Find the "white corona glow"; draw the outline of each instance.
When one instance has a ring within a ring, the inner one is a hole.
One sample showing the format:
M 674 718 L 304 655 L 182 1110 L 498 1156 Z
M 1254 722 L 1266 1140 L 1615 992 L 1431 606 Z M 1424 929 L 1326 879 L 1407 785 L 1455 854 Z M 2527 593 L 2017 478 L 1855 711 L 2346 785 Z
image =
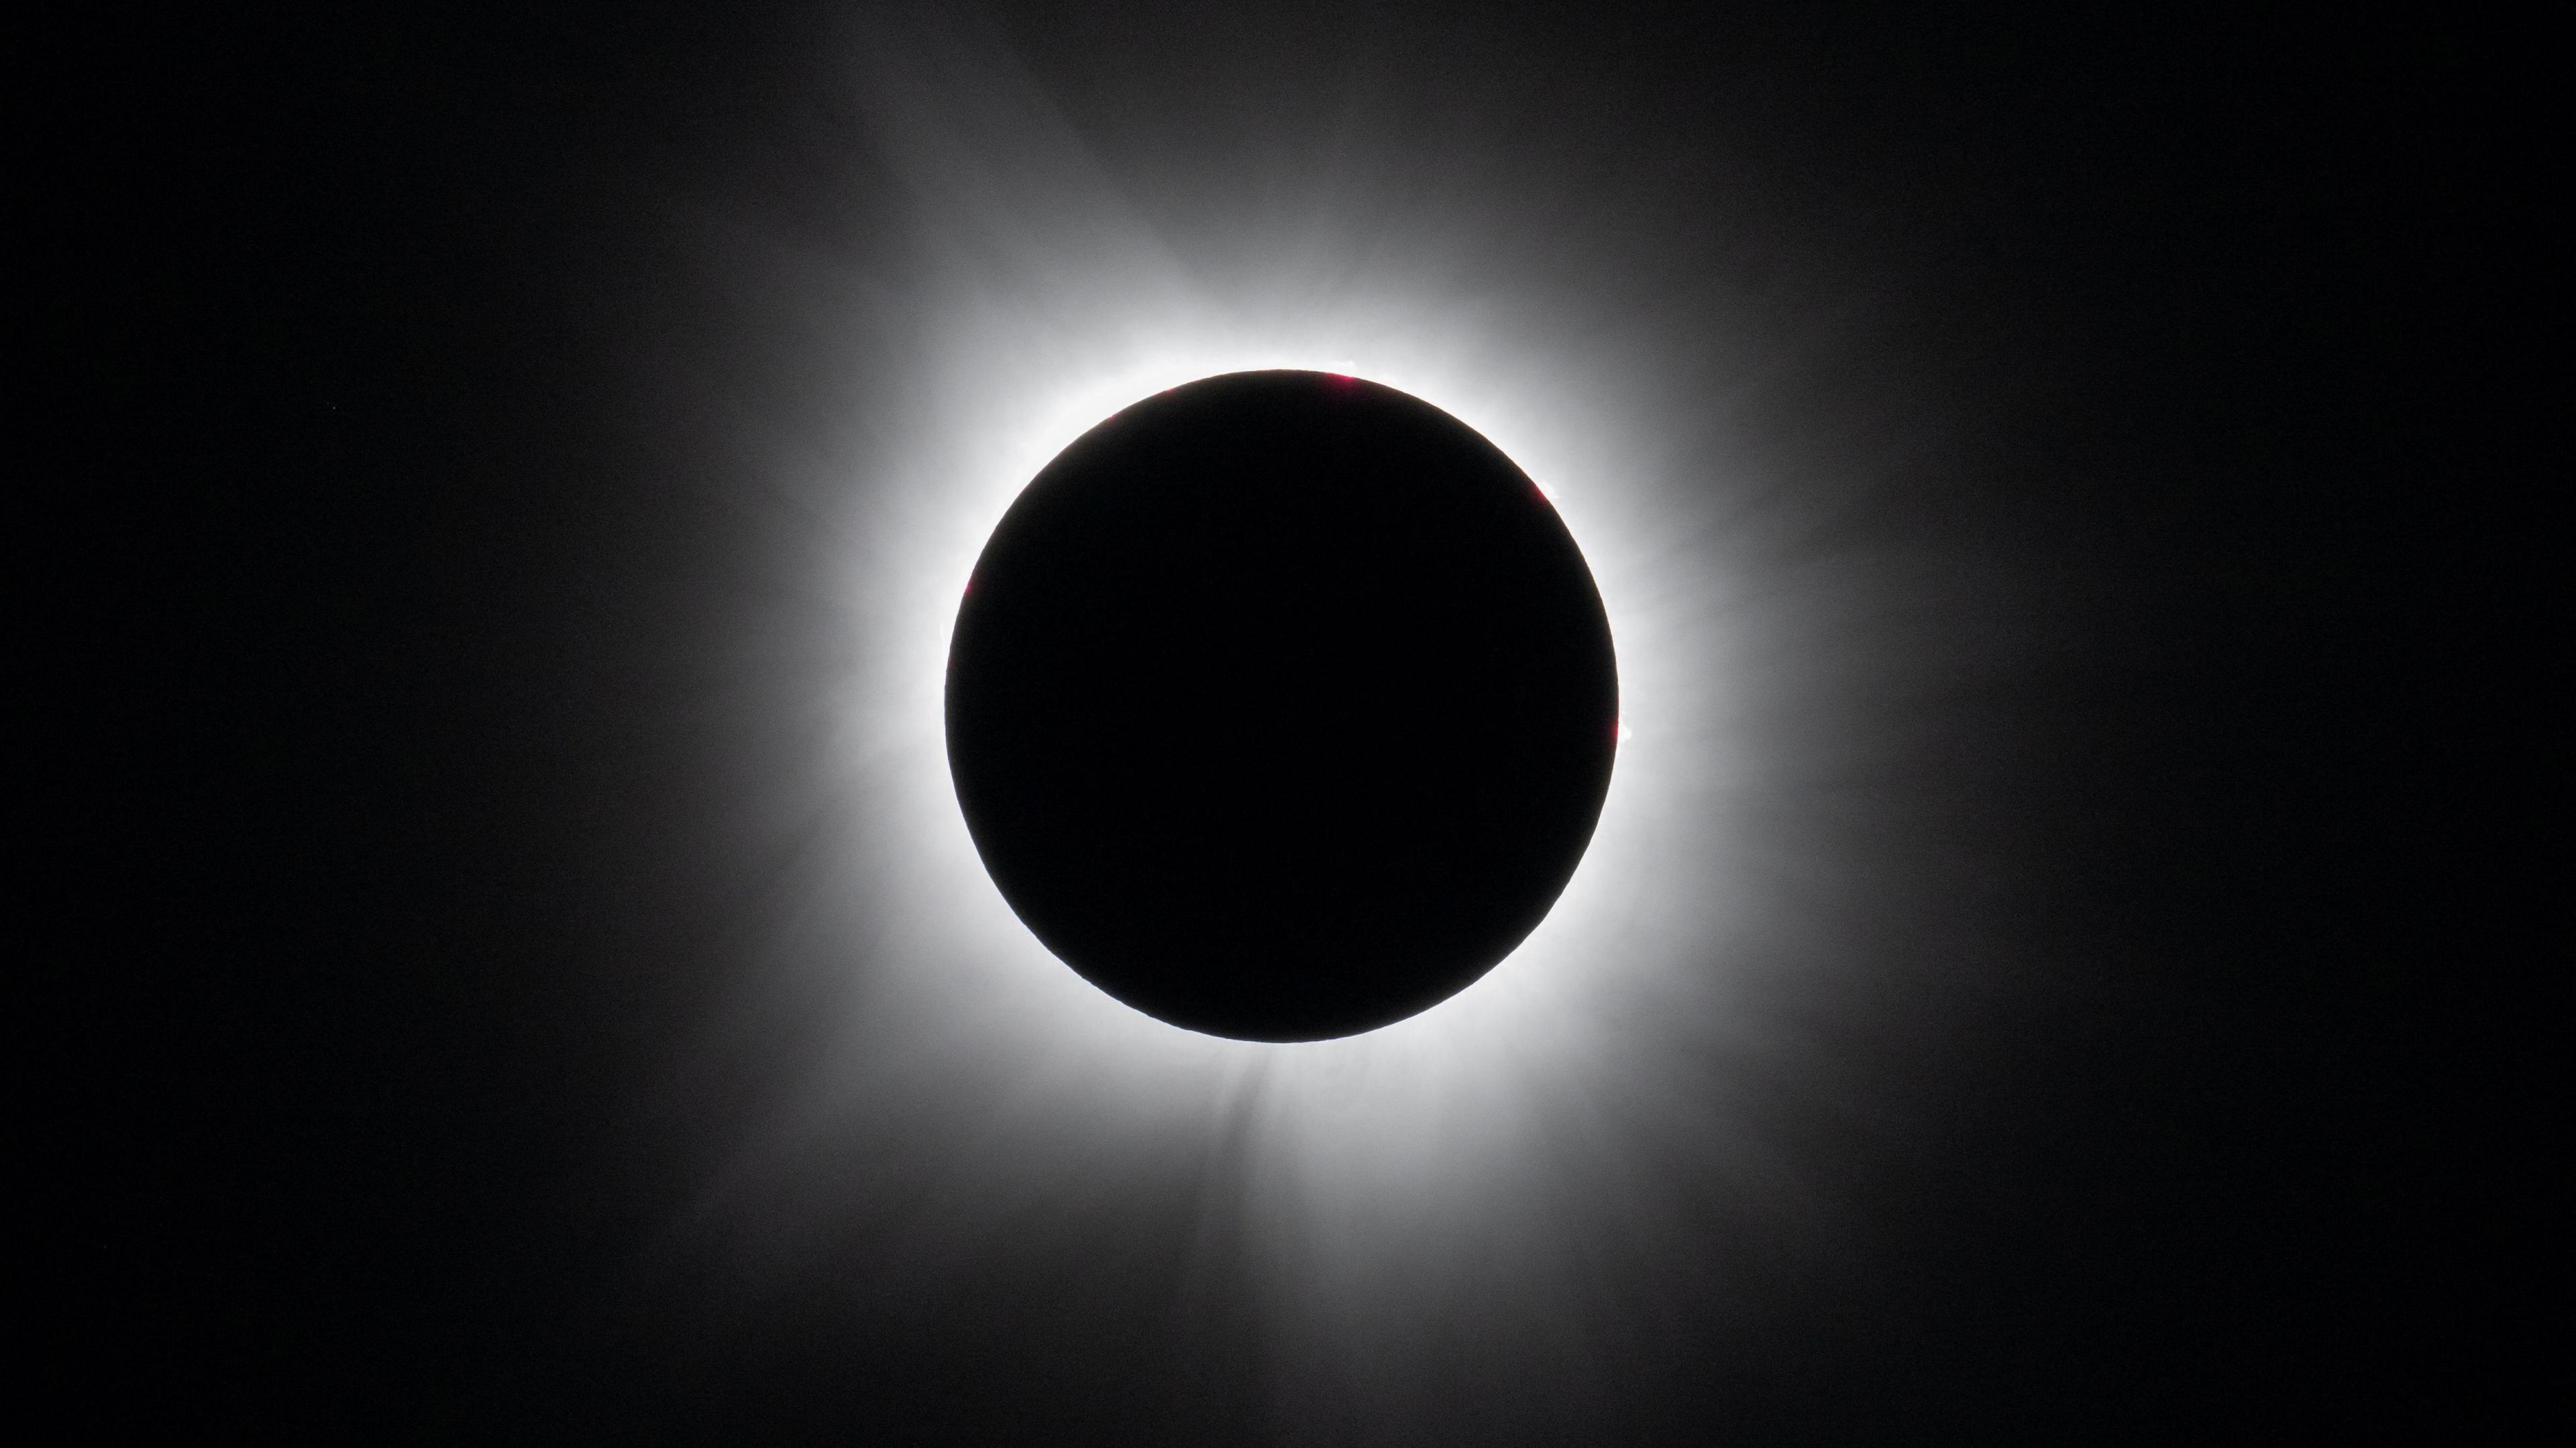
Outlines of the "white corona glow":
M 775 891 L 760 971 L 720 1034 L 812 1043 L 768 1062 L 774 1128 L 734 1159 L 704 1213 L 741 1222 L 742 1271 L 800 1272 L 850 1219 L 905 1243 L 872 1256 L 933 1280 L 1044 1215 L 1118 1220 L 1125 1196 L 1190 1191 L 1225 1272 L 1251 1276 L 1264 1310 L 1347 1378 L 1369 1376 L 1372 1346 L 1433 1321 L 1568 1320 L 1599 1309 L 1581 1286 L 1587 1256 L 1678 1230 L 1658 1173 L 1686 1170 L 1731 1221 L 1822 1215 L 1756 1112 L 1740 1064 L 1793 1056 L 1779 966 L 1808 944 L 1798 902 L 1839 887 L 1815 828 L 1753 830 L 1784 789 L 1868 757 L 1866 731 L 1788 716 L 1828 660 L 1894 610 L 1871 571 L 1824 560 L 1772 564 L 1764 547 L 1813 524 L 1760 481 L 1712 476 L 1711 427 L 1730 399 L 1657 387 L 1673 356 L 1656 307 L 1612 303 L 1465 230 L 1420 235 L 1393 251 L 1363 223 L 1286 238 L 1250 230 L 1182 251 L 1139 217 L 1035 86 L 980 44 L 915 36 L 863 47 L 866 133 L 913 229 L 898 279 L 837 277 L 828 258 L 788 264 L 802 290 L 848 297 L 818 351 L 856 357 L 845 433 L 813 452 L 764 462 L 805 521 L 785 555 L 822 654 L 762 707 L 814 711 L 829 740 L 781 785 L 771 834 L 809 841 Z M 982 867 L 955 799 L 944 748 L 943 685 L 950 634 L 972 567 L 1002 514 L 1041 468 L 1088 428 L 1140 399 L 1209 375 L 1271 367 L 1372 378 L 1450 412 L 1539 479 L 1585 556 L 1608 613 L 1620 676 L 1619 754 L 1592 844 L 1550 915 L 1488 976 L 1428 1012 L 1353 1038 L 1281 1046 L 1210 1038 L 1158 1022 L 1101 993 L 1048 953 L 1017 920 Z
M 1445 408 L 1527 467 L 1574 480 L 1560 509 L 1595 573 L 1618 652 L 1624 713 L 1640 719 L 1691 707 L 1705 691 L 1673 677 L 1616 480 L 1634 470 L 1548 367 L 1546 354 L 1455 319 L 1425 318 L 1396 298 L 1354 301 L 1344 314 L 1244 323 L 1217 310 L 1116 295 L 1122 329 L 961 333 L 914 458 L 920 472 L 894 510 L 867 496 L 850 534 L 876 540 L 847 580 L 854 635 L 882 669 L 852 676 L 847 699 L 850 807 L 867 833 L 904 841 L 902 879 L 887 899 L 913 903 L 914 949 L 880 958 L 918 994 L 913 1006 L 956 1050 L 1034 1073 L 1048 1098 L 1097 1129 L 1153 1129 L 1240 1097 L 1256 1101 L 1266 1165 L 1314 1189 L 1326 1178 L 1367 1198 L 1413 1198 L 1504 1167 L 1527 1097 L 1554 1094 L 1604 1060 L 1603 1024 L 1672 959 L 1637 947 L 1663 920 L 1636 883 L 1654 876 L 1658 795 L 1671 796 L 1670 762 L 1649 751 L 1622 751 L 1592 844 L 1555 909 L 1513 956 L 1459 996 L 1410 1019 L 1342 1041 L 1277 1045 L 1213 1039 L 1159 1023 L 1099 992 L 1046 952 L 1012 915 L 980 864 L 957 807 L 944 754 L 941 707 L 947 648 L 963 586 L 991 530 L 1028 480 L 1085 430 L 1129 403 L 1210 374 L 1264 368 L 1347 369 Z M 1530 362 L 1507 372 L 1471 359 L 1518 352 Z

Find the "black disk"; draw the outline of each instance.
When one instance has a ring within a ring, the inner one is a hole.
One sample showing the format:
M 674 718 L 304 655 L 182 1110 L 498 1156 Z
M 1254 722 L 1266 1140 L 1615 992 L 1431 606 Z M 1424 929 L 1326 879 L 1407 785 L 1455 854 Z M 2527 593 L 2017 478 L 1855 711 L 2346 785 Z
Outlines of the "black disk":
M 1618 714 L 1613 649 L 1598 591 L 1574 542 L 1534 484 L 1486 439 L 1439 409 L 1388 387 L 1315 372 L 1271 371 L 1214 376 L 1144 400 L 1091 430 L 1048 465 L 1009 510 L 978 561 L 953 637 L 946 687 L 947 742 L 959 800 L 983 861 L 1012 908 L 1049 949 L 1107 993 L 1163 1021 L 1213 1035 L 1264 1041 L 1314 1040 L 1362 1032 L 1418 1013 L 1467 987 L 1518 945 L 1555 902 L 1587 845 L 1610 779 Z

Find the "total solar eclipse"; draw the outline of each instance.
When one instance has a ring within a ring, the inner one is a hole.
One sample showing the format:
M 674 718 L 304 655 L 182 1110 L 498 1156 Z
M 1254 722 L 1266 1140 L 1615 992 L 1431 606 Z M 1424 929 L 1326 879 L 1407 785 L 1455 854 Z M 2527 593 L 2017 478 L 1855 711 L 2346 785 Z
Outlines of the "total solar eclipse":
M 1611 777 L 1618 713 L 1616 664 L 1603 605 L 1583 557 L 1549 501 L 1509 457 L 1448 413 L 1388 386 L 1323 373 L 1267 370 L 1209 377 L 1141 401 L 1089 431 L 1044 467 L 1007 512 L 979 557 L 954 629 L 945 692 L 947 747 L 957 795 L 981 860 L 1015 913 L 1054 954 L 1108 994 L 1164 1022 L 1211 1035 L 1283 1043 L 1358 1034 L 1424 1011 L 1477 981 L 1544 919 L 1586 850 Z

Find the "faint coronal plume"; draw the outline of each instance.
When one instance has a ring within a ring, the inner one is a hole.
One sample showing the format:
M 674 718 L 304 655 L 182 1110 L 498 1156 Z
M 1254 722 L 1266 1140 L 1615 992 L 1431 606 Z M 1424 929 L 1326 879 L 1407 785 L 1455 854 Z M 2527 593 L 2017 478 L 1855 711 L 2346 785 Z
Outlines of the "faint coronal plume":
M 2015 645 L 1985 562 L 1880 511 L 1939 452 L 1872 347 L 1867 307 L 1828 301 L 1847 280 L 1779 259 L 1795 235 L 1759 194 L 1709 195 L 1705 248 L 1661 257 L 1636 246 L 1638 198 L 1572 134 L 1538 140 L 1526 165 L 1413 154 L 1404 94 L 1356 93 L 1333 151 L 1246 213 L 1224 132 L 1129 146 L 1098 95 L 1057 89 L 992 26 L 888 9 L 839 33 L 815 144 L 846 147 L 847 186 L 867 196 L 864 240 L 824 241 L 739 199 L 704 244 L 706 266 L 743 277 L 744 312 L 824 379 L 792 406 L 752 397 L 724 416 L 747 506 L 778 512 L 714 717 L 765 721 L 715 738 L 750 785 L 730 848 L 761 861 L 692 1080 L 726 1082 L 752 1105 L 710 1146 L 701 1200 L 667 1250 L 742 1306 L 936 1334 L 983 1310 L 1142 1324 L 1167 1381 L 1235 1381 L 1315 1431 L 1388 1434 L 1475 1382 L 1502 1438 L 1617 1410 L 1623 1374 L 1677 1324 L 1731 1323 L 1745 1335 L 1867 1258 L 1851 1204 L 1872 1150 L 1932 1127 L 1940 1054 L 1977 972 L 2001 933 L 1942 905 L 1976 857 L 1930 781 L 1940 703 L 1994 675 Z M 1015 494 L 1074 437 L 1128 403 L 1201 376 L 1283 366 L 1358 375 L 1427 399 L 1490 439 L 1546 488 L 1593 570 L 1616 644 L 1624 740 L 1592 845 L 1552 913 L 1500 967 L 1436 1009 L 1355 1038 L 1282 1045 L 1213 1039 L 1154 1021 L 1088 985 L 1028 935 L 984 872 L 961 817 L 942 743 L 942 670 L 968 570 Z M 1767 302 L 1740 295 L 1736 250 L 1763 252 Z

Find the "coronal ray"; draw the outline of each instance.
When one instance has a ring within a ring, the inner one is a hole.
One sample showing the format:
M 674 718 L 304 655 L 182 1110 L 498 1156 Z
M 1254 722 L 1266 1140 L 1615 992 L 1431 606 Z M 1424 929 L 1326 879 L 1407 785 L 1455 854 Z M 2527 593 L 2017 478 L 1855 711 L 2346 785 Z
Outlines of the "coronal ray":
M 814 729 L 769 777 L 764 830 L 780 867 L 714 1060 L 761 1049 L 766 1128 L 730 1157 L 691 1231 L 744 1292 L 910 1302 L 990 1278 L 1035 1241 L 1228 1323 L 1281 1394 L 1317 1382 L 1402 1420 L 1387 1351 L 1549 1363 L 1545 1423 L 1615 1398 L 1603 1359 L 1670 1309 L 1823 1282 L 1850 1246 L 1818 1144 L 1907 1128 L 1847 1112 L 1860 1072 L 1927 1073 L 1946 1025 L 1925 982 L 1935 966 L 1999 949 L 1987 926 L 1923 909 L 1974 853 L 1930 851 L 1942 808 L 1914 773 L 1932 697 L 1970 685 L 2018 645 L 1979 577 L 1936 535 L 1899 538 L 1871 518 L 1872 499 L 1938 444 L 1888 441 L 1886 385 L 1819 402 L 1812 375 L 1850 367 L 1866 329 L 1788 328 L 1675 262 L 1640 286 L 1613 213 L 1552 212 L 1544 248 L 1456 221 L 1513 206 L 1511 194 L 1416 197 L 1385 177 L 1318 184 L 1293 231 L 1200 218 L 1172 240 L 1005 47 L 982 30 L 883 21 L 850 42 L 857 154 L 903 200 L 901 244 L 860 263 L 737 230 L 722 257 L 800 298 L 839 297 L 831 327 L 799 321 L 823 372 L 852 380 L 818 447 L 760 463 L 797 524 L 763 565 L 779 583 L 741 697 Z M 1617 650 L 1623 742 L 1591 842 L 1553 910 L 1497 970 L 1440 1007 L 1346 1039 L 1268 1045 L 1176 1030 L 1093 989 L 1033 939 L 980 864 L 943 752 L 942 686 L 959 599 L 995 524 L 1051 458 L 1121 406 L 1201 377 L 1269 368 L 1367 377 L 1455 415 L 1537 479 L 1589 563 Z M 1675 1279 L 1638 1266 L 1686 1240 Z

